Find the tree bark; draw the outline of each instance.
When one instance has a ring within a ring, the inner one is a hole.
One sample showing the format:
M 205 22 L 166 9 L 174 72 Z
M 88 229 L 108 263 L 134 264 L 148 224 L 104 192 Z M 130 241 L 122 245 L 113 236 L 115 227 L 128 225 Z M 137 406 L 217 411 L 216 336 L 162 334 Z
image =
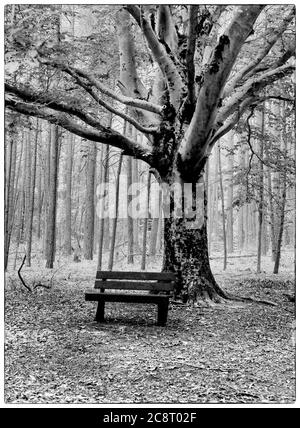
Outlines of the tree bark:
M 228 183 L 227 190 L 228 188 L 227 203 L 227 234 L 228 252 L 231 253 L 234 251 L 233 236 L 233 205 L 233 176 L 234 158 L 233 149 L 234 147 L 232 134 L 230 132 L 228 141 L 229 143 L 229 148 L 230 152 L 228 154 Z
M 147 245 L 147 236 L 148 228 L 149 208 L 149 199 L 150 195 L 151 179 L 151 174 L 149 170 L 148 170 L 146 186 L 146 204 L 145 211 L 146 209 L 143 225 L 143 232 L 142 251 L 141 266 L 141 270 L 145 270 L 146 266 Z
M 116 189 L 115 210 L 115 215 L 113 219 L 112 232 L 111 243 L 109 255 L 108 266 L 108 270 L 112 270 L 114 261 L 115 244 L 116 238 L 116 234 L 118 218 L 119 204 L 119 199 L 120 181 L 120 177 L 122 166 L 123 155 L 121 153 L 120 155 L 118 165 L 117 175 L 116 182 Z
M 222 214 L 223 237 L 224 254 L 223 265 L 223 270 L 226 270 L 227 264 L 227 249 L 226 228 L 225 208 L 224 197 L 223 183 L 222 174 L 221 153 L 220 143 L 219 145 L 218 143 L 218 148 L 219 168 L 219 176 L 220 192 L 221 196 Z
M 27 223 L 27 236 L 26 259 L 26 266 L 30 267 L 31 265 L 32 238 L 33 230 L 32 231 L 33 223 L 34 210 L 35 200 L 36 174 L 37 156 L 37 149 L 39 133 L 40 132 L 39 127 L 39 121 L 37 118 L 36 123 L 35 138 L 34 142 L 33 153 L 32 178 L 30 183 L 29 202 L 29 206 L 27 216 L 28 214 Z
M 283 130 L 281 134 L 282 143 L 281 144 L 283 155 L 283 160 L 281 163 L 280 181 L 282 185 L 281 195 L 280 200 L 280 218 L 278 230 L 278 238 L 277 242 L 275 260 L 273 273 L 278 275 L 281 253 L 282 239 L 284 227 L 285 215 L 286 198 L 287 188 L 287 173 L 286 168 L 287 146 L 287 127 L 286 118 L 284 118 L 284 125 Z M 286 109 L 282 108 L 283 115 Z
M 99 233 L 98 252 L 98 256 L 97 269 L 98 271 L 102 269 L 103 250 L 103 246 L 105 234 L 105 221 L 109 221 L 109 219 L 104 218 L 104 207 L 105 203 L 104 198 L 109 175 L 109 145 L 105 145 L 107 146 L 102 147 L 102 152 L 103 156 L 101 168 L 102 168 L 100 189 L 101 193 L 101 199 L 99 209 L 100 213 L 99 226 Z
M 157 205 L 157 216 L 152 219 L 151 233 L 150 242 L 150 247 L 149 252 L 150 256 L 155 256 L 156 254 L 157 244 L 158 238 L 159 224 L 161 215 L 161 211 L 162 193 L 159 189 L 158 200 L 156 201 Z
M 258 237 L 257 258 L 257 273 L 261 273 L 261 266 L 262 244 L 263 233 L 264 205 L 264 166 L 262 161 L 264 154 L 264 131 L 265 127 L 264 114 L 264 108 L 260 114 L 261 116 L 261 137 L 259 142 L 260 146 L 259 156 L 261 160 L 258 160 L 259 164 L 259 192 L 258 215 Z
M 67 255 L 72 255 L 72 171 L 73 167 L 74 147 L 74 135 L 68 133 L 67 140 L 66 148 L 65 169 L 65 187 L 64 210 L 65 221 L 64 238 L 64 250 Z
M 127 157 L 127 204 L 128 208 L 127 215 L 127 230 L 128 244 L 127 263 L 129 264 L 133 264 L 134 262 L 134 232 L 132 212 L 130 210 L 132 199 L 132 195 L 130 191 L 129 190 L 131 187 L 133 182 L 133 178 L 132 163 L 133 161 L 131 157 Z
M 201 219 L 201 212 L 198 226 L 193 228 L 189 219 L 172 217 L 164 219 L 164 271 L 171 271 L 176 273 L 177 279 L 175 289 L 175 298 L 181 298 L 184 302 L 188 300 L 195 301 L 199 300 L 208 302 L 211 301 L 219 303 L 228 297 L 217 284 L 211 271 L 208 254 L 207 235 L 207 222 L 205 216 Z M 197 196 L 197 202 L 202 205 L 197 207 L 204 213 L 204 206 L 207 202 L 204 191 L 202 197 Z
M 96 143 L 93 143 L 88 146 L 88 150 L 86 172 L 86 189 L 85 208 L 84 231 L 84 258 L 87 260 L 93 260 L 94 228 L 94 219 L 95 213 L 94 192 L 95 179 L 96 157 Z
M 16 137 L 15 132 L 12 132 L 12 135 L 8 136 L 7 132 L 5 132 L 5 138 L 6 142 L 5 147 L 5 180 L 6 178 L 5 187 L 5 211 L 4 222 L 5 234 L 4 257 L 4 266 L 5 270 L 7 269 L 9 253 L 12 230 L 13 227 L 14 209 L 15 177 L 16 171 L 16 148 L 17 142 L 15 141 Z
M 56 224 L 57 202 L 58 172 L 58 165 L 59 157 L 58 159 L 59 149 L 59 130 L 58 126 L 50 125 L 49 140 L 50 147 L 49 170 L 49 186 L 48 205 L 46 223 L 46 268 L 52 269 L 54 264 L 55 258 Z

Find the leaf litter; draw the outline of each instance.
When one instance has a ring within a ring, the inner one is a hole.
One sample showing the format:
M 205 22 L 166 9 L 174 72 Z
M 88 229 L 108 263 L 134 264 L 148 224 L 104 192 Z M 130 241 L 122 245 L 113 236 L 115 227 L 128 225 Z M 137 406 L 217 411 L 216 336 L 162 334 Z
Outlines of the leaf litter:
M 250 303 L 243 304 L 234 302 L 224 305 L 196 308 L 171 304 L 166 328 L 155 326 L 157 306 L 113 303 L 106 305 L 106 322 L 99 324 L 94 321 L 96 303 L 84 302 L 84 291 L 91 286 L 92 278 L 60 282 L 58 277 L 51 289 L 39 288 L 30 294 L 11 278 L 5 294 L 5 399 L 7 403 L 173 403 L 292 403 L 295 399 L 295 304 L 284 297 L 285 293 L 294 294 L 294 283 L 292 275 L 285 273 L 280 276 L 247 274 L 216 274 L 216 278 L 225 291 L 270 300 L 276 303 L 276 307 Z

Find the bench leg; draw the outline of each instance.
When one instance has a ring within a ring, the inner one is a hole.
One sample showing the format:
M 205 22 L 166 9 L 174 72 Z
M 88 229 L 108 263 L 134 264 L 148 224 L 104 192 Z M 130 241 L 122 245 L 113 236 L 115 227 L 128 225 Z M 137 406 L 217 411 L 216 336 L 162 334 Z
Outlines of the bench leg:
M 99 322 L 103 322 L 104 320 L 104 316 L 105 304 L 104 299 L 102 302 L 102 300 L 98 302 L 97 310 L 96 314 L 95 321 Z
M 158 316 L 157 325 L 161 326 L 165 326 L 167 321 L 168 309 L 168 301 L 164 302 L 158 303 Z

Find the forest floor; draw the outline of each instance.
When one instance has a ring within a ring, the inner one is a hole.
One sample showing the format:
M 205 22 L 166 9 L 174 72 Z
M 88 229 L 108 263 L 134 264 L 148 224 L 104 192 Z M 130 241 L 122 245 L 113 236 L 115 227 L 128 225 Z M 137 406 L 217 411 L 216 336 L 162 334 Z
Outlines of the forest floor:
M 283 260 L 282 274 L 274 275 L 267 272 L 258 275 L 254 273 L 254 261 L 249 260 L 232 259 L 227 271 L 222 273 L 222 260 L 212 260 L 213 270 L 220 285 L 228 292 L 275 302 L 276 306 L 253 303 L 231 303 L 212 306 L 194 307 L 171 304 L 166 328 L 155 326 L 156 307 L 151 305 L 106 304 L 106 322 L 101 324 L 94 322 L 96 302 L 84 302 L 84 290 L 92 288 L 95 275 L 95 262 L 63 263 L 54 271 L 38 268 L 24 268 L 22 272 L 27 284 L 32 286 L 33 282 L 40 282 L 52 288 L 38 287 L 31 293 L 22 285 L 15 272 L 7 273 L 5 299 L 5 401 L 9 403 L 94 404 L 125 403 L 154 404 L 209 403 L 292 403 L 295 399 L 295 307 L 288 297 L 295 294 L 293 263 L 288 257 Z M 153 262 L 149 269 L 154 270 L 157 263 Z

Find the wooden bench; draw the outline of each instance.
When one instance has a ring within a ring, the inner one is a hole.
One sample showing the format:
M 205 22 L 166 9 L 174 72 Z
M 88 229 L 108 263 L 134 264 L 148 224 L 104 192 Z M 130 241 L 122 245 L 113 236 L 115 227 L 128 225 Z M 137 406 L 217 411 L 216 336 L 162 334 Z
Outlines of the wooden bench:
M 126 302 L 133 303 L 158 304 L 158 313 L 157 324 L 163 327 L 166 323 L 167 319 L 169 299 L 174 289 L 175 274 L 170 272 L 137 272 L 115 271 L 98 271 L 96 277 L 94 289 L 85 293 L 85 301 L 98 301 L 98 305 L 95 319 L 98 323 L 104 321 L 105 302 Z M 122 292 L 106 291 L 107 290 L 126 290 L 126 293 Z M 145 292 L 133 293 L 128 293 L 128 290 L 133 291 L 138 291 L 142 290 Z M 165 294 L 160 294 L 162 292 Z

